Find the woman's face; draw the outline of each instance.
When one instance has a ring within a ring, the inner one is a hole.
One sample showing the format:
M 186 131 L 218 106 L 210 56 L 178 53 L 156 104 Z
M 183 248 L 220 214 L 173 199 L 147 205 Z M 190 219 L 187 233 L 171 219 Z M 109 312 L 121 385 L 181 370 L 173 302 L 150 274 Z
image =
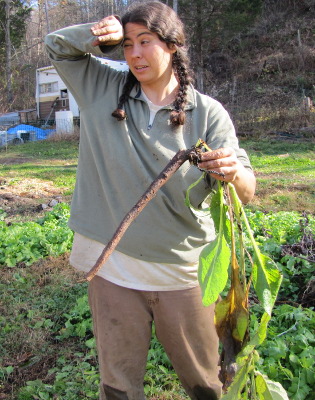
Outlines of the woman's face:
M 172 54 L 177 50 L 173 49 L 169 49 L 166 43 L 160 40 L 157 34 L 150 31 L 144 26 L 136 23 L 127 23 L 124 32 L 124 41 L 123 45 L 125 58 L 131 71 L 140 83 L 143 86 L 166 85 L 168 84 L 173 73 L 172 66 Z

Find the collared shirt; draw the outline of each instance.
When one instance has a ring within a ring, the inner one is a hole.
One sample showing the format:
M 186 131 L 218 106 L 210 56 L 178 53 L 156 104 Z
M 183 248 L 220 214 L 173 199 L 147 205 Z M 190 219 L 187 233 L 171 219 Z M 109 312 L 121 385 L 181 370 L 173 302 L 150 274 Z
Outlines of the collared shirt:
M 227 112 L 220 103 L 208 96 L 201 94 L 191 86 L 188 89 L 188 100 L 186 106 L 186 122 L 184 126 L 173 127 L 170 122 L 170 106 L 163 107 L 156 113 L 151 129 L 148 129 L 150 116 L 149 108 L 137 84 L 133 88 L 127 101 L 124 105 L 128 118 L 123 121 L 118 121 L 110 115 L 116 108 L 126 80 L 127 73 L 115 70 L 103 64 L 91 54 L 100 55 L 102 50 L 92 46 L 93 39 L 90 30 L 93 23 L 66 28 L 50 34 L 45 38 L 49 55 L 56 69 L 76 100 L 80 108 L 80 148 L 76 186 L 72 202 L 69 226 L 76 232 L 98 242 L 105 244 L 110 240 L 122 220 L 153 181 L 165 167 L 178 150 L 191 148 L 201 137 L 213 149 L 230 146 L 235 149 L 237 156 L 246 168 L 251 168 L 246 152 L 239 148 L 233 125 Z M 166 183 L 130 226 L 117 247 L 118 251 L 134 258 L 154 263 L 185 265 L 196 264 L 201 250 L 216 236 L 210 215 L 196 214 L 185 205 L 185 196 L 188 187 L 200 177 L 201 171 L 186 162 Z M 191 193 L 191 202 L 195 208 L 204 208 L 206 199 L 214 185 L 214 179 L 210 187 L 202 180 Z

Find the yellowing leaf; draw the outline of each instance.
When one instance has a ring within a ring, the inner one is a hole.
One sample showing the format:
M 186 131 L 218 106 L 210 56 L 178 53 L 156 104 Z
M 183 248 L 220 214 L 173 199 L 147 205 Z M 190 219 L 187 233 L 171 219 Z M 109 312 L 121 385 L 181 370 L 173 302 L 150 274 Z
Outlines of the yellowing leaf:
M 244 307 L 240 307 L 237 311 L 237 315 L 235 315 L 236 325 L 233 330 L 232 332 L 233 338 L 239 341 L 243 341 L 244 338 L 247 331 L 248 325 L 248 312 Z
M 246 334 L 248 327 L 249 313 L 246 307 L 247 301 L 247 294 L 243 290 L 239 282 L 233 282 L 226 299 L 222 300 L 216 305 L 215 312 L 215 320 L 216 328 L 220 339 L 224 344 L 225 340 L 225 336 L 230 334 L 232 331 L 232 337 L 235 341 L 242 342 Z

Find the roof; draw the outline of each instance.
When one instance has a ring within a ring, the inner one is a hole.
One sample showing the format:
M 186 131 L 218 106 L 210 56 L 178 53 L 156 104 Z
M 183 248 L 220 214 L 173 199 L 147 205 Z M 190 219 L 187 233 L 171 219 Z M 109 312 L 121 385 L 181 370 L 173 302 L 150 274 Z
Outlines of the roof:
M 107 64 L 118 70 L 126 70 L 129 68 L 125 60 L 113 60 L 106 58 L 100 58 L 101 62 L 105 64 Z M 45 66 L 47 67 L 38 68 L 37 71 L 41 72 L 54 69 L 56 68 L 53 66 Z
M 54 69 L 54 66 L 45 66 L 47 67 L 38 68 L 37 71 L 41 71 L 39 72 L 47 70 Z

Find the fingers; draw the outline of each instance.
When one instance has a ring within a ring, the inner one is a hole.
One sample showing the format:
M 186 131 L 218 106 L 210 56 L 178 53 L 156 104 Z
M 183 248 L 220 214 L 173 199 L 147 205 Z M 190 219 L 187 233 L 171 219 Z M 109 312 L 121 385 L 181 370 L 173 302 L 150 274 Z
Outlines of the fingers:
M 111 15 L 104 18 L 92 26 L 94 27 L 90 28 L 93 30 L 91 31 L 102 29 L 103 27 L 112 26 L 119 24 L 120 26 L 120 23 L 116 17 L 112 15 Z
M 209 171 L 210 175 L 219 180 L 228 182 L 232 182 L 234 181 L 239 170 L 242 166 L 240 162 L 237 158 L 235 152 L 232 148 L 221 148 L 214 151 L 202 153 L 200 159 L 201 157 L 201 161 L 197 164 L 199 168 L 204 171 Z
M 93 43 L 94 46 L 101 45 L 115 45 L 120 43 L 123 38 L 123 32 L 122 25 L 116 17 L 112 16 L 108 16 L 103 19 L 94 25 L 91 29 L 92 34 L 96 37 Z

